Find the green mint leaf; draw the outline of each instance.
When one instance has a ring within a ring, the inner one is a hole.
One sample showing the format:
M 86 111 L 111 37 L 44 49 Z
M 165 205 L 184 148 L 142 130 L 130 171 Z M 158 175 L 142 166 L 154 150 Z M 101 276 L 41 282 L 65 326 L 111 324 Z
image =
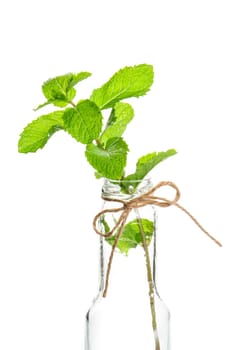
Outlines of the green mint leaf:
M 63 117 L 64 123 L 64 127 L 67 132 L 78 141 L 84 144 L 91 143 L 93 140 L 98 138 L 101 131 L 102 125 L 102 115 L 97 105 L 89 100 L 84 100 L 79 102 L 75 108 L 69 108 L 65 110 Z
M 120 70 L 112 76 L 112 78 L 101 87 L 94 90 L 92 94 L 90 99 L 98 105 L 100 109 L 104 109 L 112 107 L 116 104 L 115 103 L 121 100 L 132 97 L 137 97 L 145 95 L 149 90 L 153 82 L 154 75 L 153 70 L 153 66 L 145 64 L 135 66 L 131 67 L 126 67 Z
M 63 129 L 63 111 L 56 111 L 47 115 L 43 115 L 26 126 L 20 136 L 18 144 L 18 151 L 21 153 L 36 152 L 39 148 L 43 148 L 46 143 L 51 136 L 58 130 Z
M 140 180 L 144 178 L 157 164 L 171 156 L 175 155 L 177 153 L 175 149 L 170 149 L 165 152 L 157 152 L 159 153 L 154 152 L 146 155 L 139 158 L 136 165 L 136 169 L 135 173 L 127 176 L 124 180 Z
M 87 145 L 86 150 L 86 157 L 88 161 L 94 168 L 99 173 L 103 176 L 110 179 L 119 179 L 122 177 L 127 158 L 128 146 L 122 138 L 115 137 L 108 140 L 105 147 L 98 145 L 91 144 Z
M 127 103 L 117 102 L 113 108 L 107 123 L 106 128 L 102 134 L 100 140 L 105 144 L 108 139 L 115 137 L 121 137 L 125 130 L 128 123 L 133 119 L 134 113 L 133 108 Z
M 47 98 L 46 102 L 38 106 L 35 110 L 37 110 L 49 104 L 53 104 L 59 107 L 65 107 L 75 97 L 76 93 L 74 86 L 79 82 L 89 77 L 92 73 L 84 72 L 79 73 L 70 73 L 50 79 L 45 82 L 42 87 L 43 94 Z
M 127 255 L 129 251 L 131 248 L 135 248 L 140 244 L 142 244 L 141 227 L 136 219 L 126 224 L 124 228 L 120 238 L 117 244 L 117 247 L 121 253 L 123 253 Z M 148 245 L 149 245 L 153 235 L 154 229 L 154 224 L 152 221 L 143 218 L 141 221 L 147 244 Z M 116 235 L 106 238 L 106 240 L 110 245 L 113 245 L 116 238 Z M 105 231 L 108 226 L 105 221 L 104 225 Z

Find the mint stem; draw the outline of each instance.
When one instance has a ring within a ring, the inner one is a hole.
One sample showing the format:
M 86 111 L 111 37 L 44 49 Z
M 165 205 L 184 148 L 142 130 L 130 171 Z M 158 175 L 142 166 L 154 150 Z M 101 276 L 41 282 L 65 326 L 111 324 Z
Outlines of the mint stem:
M 70 104 L 74 107 L 76 107 L 75 103 L 73 101 L 69 101 Z
M 152 271 L 149 252 L 148 247 L 146 240 L 145 233 L 143 227 L 141 218 L 138 209 L 135 209 L 137 219 L 142 239 L 142 243 L 145 254 L 146 264 L 147 273 L 147 277 L 149 289 L 149 297 L 150 307 L 152 319 L 152 327 L 154 332 L 155 340 L 155 350 L 160 350 L 160 344 L 157 330 L 156 313 L 155 309 L 154 292 L 154 284 Z
M 102 145 L 101 144 L 100 140 L 98 139 L 95 140 L 95 141 L 98 146 Z

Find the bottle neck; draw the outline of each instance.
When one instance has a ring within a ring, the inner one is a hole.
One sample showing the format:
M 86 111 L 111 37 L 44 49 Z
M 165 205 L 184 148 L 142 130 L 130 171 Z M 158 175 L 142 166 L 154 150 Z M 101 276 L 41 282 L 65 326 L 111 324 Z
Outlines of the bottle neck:
M 156 274 L 156 248 L 157 219 L 155 209 L 151 204 L 144 207 L 131 209 L 124 218 L 123 227 L 120 238 L 117 236 L 122 227 L 120 223 L 115 229 L 110 240 L 101 236 L 100 241 L 100 288 L 101 292 L 106 286 L 106 281 L 109 277 L 109 260 L 112 264 L 110 281 L 118 276 L 124 278 L 124 274 L 131 275 L 131 282 L 139 270 L 145 279 L 147 268 L 147 275 L 150 271 L 150 279 L 153 284 L 157 293 L 155 278 Z M 154 186 L 149 178 L 136 183 L 127 180 L 127 183 L 105 180 L 102 191 L 102 195 L 104 200 L 104 208 L 105 213 L 100 224 L 103 234 L 112 230 L 123 213 L 124 206 L 116 202 L 128 202 L 148 192 Z M 119 239 L 117 244 L 114 246 L 116 239 Z M 120 275 L 116 270 L 118 265 Z M 112 253 L 114 248 L 114 255 Z

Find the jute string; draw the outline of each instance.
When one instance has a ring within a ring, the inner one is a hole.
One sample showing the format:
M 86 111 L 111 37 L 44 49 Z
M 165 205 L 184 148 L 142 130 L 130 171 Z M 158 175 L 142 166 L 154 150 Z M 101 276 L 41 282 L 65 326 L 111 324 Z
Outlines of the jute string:
M 213 241 L 219 246 L 222 247 L 222 244 L 207 231 L 204 228 L 192 214 L 186 209 L 178 203 L 180 196 L 180 192 L 177 186 L 173 182 L 167 181 L 162 181 L 157 184 L 146 193 L 127 201 L 119 199 L 102 196 L 105 201 L 116 202 L 122 204 L 122 206 L 117 208 L 111 208 L 100 211 L 94 218 L 93 223 L 93 227 L 95 232 L 103 237 L 110 237 L 116 232 L 115 240 L 113 244 L 111 253 L 109 259 L 107 271 L 106 275 L 105 288 L 103 294 L 104 298 L 106 296 L 109 282 L 109 277 L 114 253 L 115 249 L 123 231 L 125 224 L 129 214 L 133 209 L 137 209 L 143 207 L 147 205 L 152 205 L 157 206 L 162 208 L 166 208 L 170 206 L 175 206 L 181 210 L 189 216 L 193 221 L 201 230 L 205 234 Z M 110 213 L 116 213 L 118 212 L 122 212 L 119 218 L 116 222 L 112 229 L 108 232 L 104 233 L 100 231 L 97 227 L 98 222 L 105 214 Z M 162 187 L 172 187 L 175 191 L 175 197 L 171 200 L 163 197 L 155 196 L 154 193 Z

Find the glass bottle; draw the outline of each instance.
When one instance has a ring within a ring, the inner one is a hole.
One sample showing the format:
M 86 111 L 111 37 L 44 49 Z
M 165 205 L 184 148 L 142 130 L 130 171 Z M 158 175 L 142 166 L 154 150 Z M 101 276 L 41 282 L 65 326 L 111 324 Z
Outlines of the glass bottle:
M 110 264 L 113 243 L 121 227 L 116 228 L 111 238 L 104 237 L 116 224 L 124 209 L 120 210 L 115 208 L 122 208 L 122 202 L 129 203 L 132 199 L 136 199 L 150 190 L 154 186 L 149 178 L 141 181 L 113 181 L 105 180 L 102 190 L 104 200 L 103 209 L 111 210 L 103 213 L 98 220 L 98 227 L 101 232 L 100 239 L 100 281 L 99 290 L 86 316 L 85 350 L 169 350 L 169 312 L 159 295 L 155 278 L 156 274 L 156 213 L 153 205 L 148 205 L 131 208 L 128 213 L 123 226 L 122 232 Z

